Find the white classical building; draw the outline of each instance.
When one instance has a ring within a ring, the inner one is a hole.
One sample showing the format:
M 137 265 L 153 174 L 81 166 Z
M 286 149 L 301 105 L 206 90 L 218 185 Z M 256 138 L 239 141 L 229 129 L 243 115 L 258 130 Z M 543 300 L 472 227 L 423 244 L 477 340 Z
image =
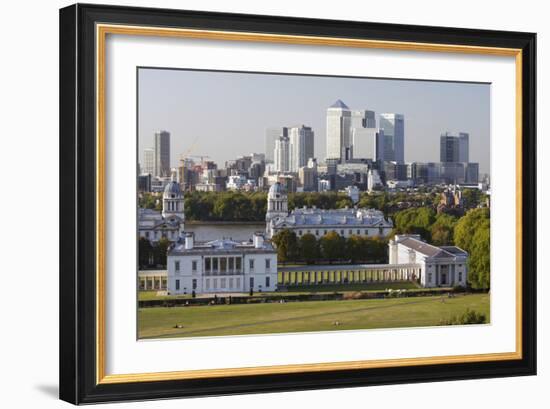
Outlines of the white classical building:
M 385 237 L 391 233 L 393 226 L 391 219 L 386 219 L 382 212 L 374 209 L 356 208 L 332 209 L 327 210 L 314 208 L 300 208 L 288 213 L 288 197 L 284 186 L 279 183 L 275 183 L 271 187 L 268 194 L 268 204 L 266 216 L 266 234 L 270 238 L 281 230 L 288 229 L 294 231 L 298 237 L 309 233 L 319 238 L 333 231 L 344 237 L 355 235 L 374 237 Z
M 420 284 L 424 287 L 437 287 L 466 286 L 467 280 L 467 267 L 468 253 L 461 249 L 455 246 L 444 246 L 438 247 L 422 241 L 420 235 L 410 234 L 406 235 L 397 235 L 388 243 L 389 249 L 389 265 L 398 265 L 402 264 L 411 265 L 418 264 L 420 267 Z
M 231 240 L 223 239 L 203 243 L 195 242 L 193 233 L 186 233 L 169 249 L 167 259 L 167 288 L 169 294 L 191 294 L 194 290 L 195 294 L 238 293 L 249 292 L 251 288 L 255 292 L 262 292 L 275 291 L 277 287 L 277 254 L 270 242 L 264 240 L 263 234 L 259 233 L 254 234 L 253 240 L 246 242 L 236 242 Z
M 138 208 L 138 233 L 140 238 L 143 237 L 154 243 L 164 237 L 171 241 L 176 241 L 180 235 L 184 230 L 185 215 L 184 214 L 184 196 L 178 183 L 173 178 L 165 187 L 163 194 L 162 212 L 149 209 Z

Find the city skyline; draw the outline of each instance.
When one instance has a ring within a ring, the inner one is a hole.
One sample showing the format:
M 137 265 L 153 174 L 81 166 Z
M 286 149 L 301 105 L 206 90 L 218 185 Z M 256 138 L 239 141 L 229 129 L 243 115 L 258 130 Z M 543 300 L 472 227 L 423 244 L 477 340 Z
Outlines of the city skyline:
M 327 77 L 157 69 L 139 69 L 139 120 L 138 127 L 140 164 L 144 163 L 144 150 L 153 146 L 155 132 L 162 130 L 170 131 L 170 166 L 177 166 L 180 154 L 208 155 L 210 160 L 222 165 L 227 161 L 253 152 L 264 153 L 266 128 L 301 125 L 311 127 L 314 134 L 315 157 L 324 162 L 326 155 L 326 109 L 340 98 L 352 109 L 375 111 L 377 123 L 382 113 L 398 113 L 406 117 L 404 162 L 435 162 L 439 160 L 440 136 L 448 131 L 454 135 L 464 131 L 470 135 L 470 161 L 480 163 L 480 172 L 489 174 L 490 122 L 490 85 L 482 84 L 339 77 Z

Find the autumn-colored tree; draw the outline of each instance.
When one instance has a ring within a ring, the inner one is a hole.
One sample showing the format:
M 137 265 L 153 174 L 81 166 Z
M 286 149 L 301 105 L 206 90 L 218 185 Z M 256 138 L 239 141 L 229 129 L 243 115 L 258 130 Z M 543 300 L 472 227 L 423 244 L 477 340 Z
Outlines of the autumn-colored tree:
M 292 231 L 288 229 L 284 229 L 272 236 L 272 241 L 276 247 L 278 259 L 279 262 L 286 262 L 294 260 L 296 256 L 297 246 L 297 239 L 296 234 Z
M 321 253 L 322 257 L 330 262 L 343 258 L 345 251 L 345 240 L 336 232 L 333 231 L 328 233 L 320 239 L 320 245 Z
M 307 233 L 302 236 L 299 241 L 300 258 L 307 263 L 312 263 L 319 258 L 319 244 L 316 238 L 313 234 Z

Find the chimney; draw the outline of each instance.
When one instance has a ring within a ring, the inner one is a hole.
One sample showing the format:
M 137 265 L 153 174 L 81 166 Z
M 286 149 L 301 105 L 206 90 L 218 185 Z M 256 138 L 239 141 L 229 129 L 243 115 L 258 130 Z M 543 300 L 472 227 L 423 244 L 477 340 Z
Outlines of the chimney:
M 254 247 L 258 249 L 261 248 L 263 248 L 264 241 L 264 237 L 262 233 L 257 232 L 255 233 L 254 234 L 254 238 L 253 243 L 254 241 Z
M 194 245 L 194 234 L 192 233 L 186 233 L 185 238 L 185 248 L 186 250 L 190 250 L 193 249 Z

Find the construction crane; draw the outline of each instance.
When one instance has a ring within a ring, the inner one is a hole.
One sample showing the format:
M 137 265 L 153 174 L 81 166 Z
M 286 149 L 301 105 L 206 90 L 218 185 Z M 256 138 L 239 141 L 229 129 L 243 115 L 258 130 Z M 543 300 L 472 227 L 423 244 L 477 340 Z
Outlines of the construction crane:
M 178 169 L 179 177 L 179 182 L 184 190 L 187 190 L 185 184 L 185 161 L 196 146 L 198 141 L 198 135 L 193 141 L 189 148 L 183 153 L 180 156 L 180 161 L 181 165 Z
M 201 162 L 201 164 L 204 163 L 204 159 L 207 158 L 207 159 L 211 157 L 207 155 L 202 155 L 196 154 L 198 155 L 188 155 L 187 158 L 200 158 Z

